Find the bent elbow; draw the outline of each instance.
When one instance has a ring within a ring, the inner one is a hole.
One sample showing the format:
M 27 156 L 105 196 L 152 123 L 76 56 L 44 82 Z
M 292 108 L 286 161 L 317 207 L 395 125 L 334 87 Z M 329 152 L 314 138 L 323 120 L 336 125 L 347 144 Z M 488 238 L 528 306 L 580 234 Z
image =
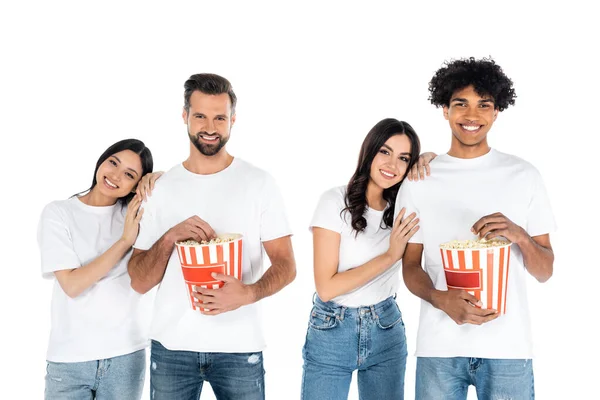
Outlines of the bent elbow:
M 323 302 L 327 302 L 331 301 L 334 297 L 329 291 L 317 288 L 316 292 L 319 299 L 323 301 Z
M 536 277 L 538 281 L 538 282 L 543 283 L 547 282 L 552 276 L 553 275 L 553 271 L 552 270 L 543 275 Z
M 78 297 L 83 291 L 75 287 L 68 285 L 64 285 L 66 286 L 61 285 L 61 287 L 63 291 L 70 299 L 74 299 Z
M 130 285 L 133 290 L 139 294 L 146 294 L 150 289 L 137 280 L 131 279 L 131 283 Z
M 291 268 L 290 266 L 290 270 L 289 283 L 290 283 L 294 281 L 297 275 L 297 272 L 295 264 L 292 264 Z

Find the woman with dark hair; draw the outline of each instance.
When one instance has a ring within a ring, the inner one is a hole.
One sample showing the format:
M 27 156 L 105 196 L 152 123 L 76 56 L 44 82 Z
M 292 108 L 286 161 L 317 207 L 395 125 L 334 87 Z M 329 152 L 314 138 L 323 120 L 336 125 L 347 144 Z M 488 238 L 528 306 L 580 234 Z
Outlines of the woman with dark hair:
M 44 208 L 38 228 L 38 235 L 43 277 L 56 278 L 52 296 L 50 340 L 47 355 L 45 399 L 140 399 L 145 375 L 145 348 L 148 343 L 146 327 L 149 321 L 144 298 L 131 289 L 127 266 L 133 244 L 138 234 L 139 222 L 143 212 L 140 208 L 141 198 L 135 195 L 136 186 L 143 176 L 152 172 L 154 162 L 150 151 L 140 140 L 128 139 L 113 144 L 98 158 L 91 186 L 88 190 L 65 200 L 54 201 Z
M 405 216 L 403 211 L 394 219 L 395 199 L 401 183 L 411 170 L 417 171 L 420 148 L 418 136 L 408 123 L 392 119 L 384 119 L 375 125 L 367 135 L 362 145 L 356 170 L 348 185 L 331 189 L 322 195 L 310 226 L 313 234 L 314 258 L 314 275 L 317 293 L 309 319 L 309 325 L 303 352 L 304 364 L 303 369 L 302 400 L 335 399 L 347 399 L 353 371 L 358 369 L 358 387 L 361 398 L 384 399 L 402 399 L 404 394 L 404 380 L 407 352 L 404 326 L 401 313 L 394 298 L 398 289 L 400 261 L 408 240 L 419 228 L 414 214 Z M 427 164 L 433 154 L 429 153 L 419 164 L 423 178 L 423 164 Z M 419 174 L 412 173 L 413 178 L 418 180 Z

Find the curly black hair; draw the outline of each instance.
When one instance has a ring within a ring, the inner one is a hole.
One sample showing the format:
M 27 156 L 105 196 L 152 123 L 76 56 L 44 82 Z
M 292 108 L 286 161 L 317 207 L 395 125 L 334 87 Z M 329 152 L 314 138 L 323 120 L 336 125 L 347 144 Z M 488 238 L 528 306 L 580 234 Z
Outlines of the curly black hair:
M 347 186 L 345 201 L 345 207 L 340 213 L 350 212 L 351 218 L 351 225 L 356 235 L 366 229 L 367 222 L 364 216 L 367 205 L 366 191 L 370 178 L 371 165 L 376 155 L 387 140 L 394 135 L 403 134 L 407 136 L 411 144 L 411 152 L 409 164 L 401 181 L 389 188 L 383 191 L 383 199 L 389 204 L 382 218 L 382 228 L 387 228 L 393 226 L 393 217 L 397 192 L 407 173 L 418 160 L 420 152 L 420 141 L 414 129 L 406 122 L 390 118 L 379 121 L 369 132 L 362 144 L 356 169 Z
M 473 57 L 468 58 L 446 61 L 443 67 L 438 69 L 429 83 L 430 102 L 437 107 L 449 106 L 452 94 L 456 91 L 471 85 L 473 86 L 475 91 L 481 96 L 489 95 L 493 98 L 495 109 L 502 111 L 515 103 L 516 94 L 513 88 L 513 82 L 505 75 L 500 66 L 496 64 L 492 58 L 483 58 L 478 60 Z

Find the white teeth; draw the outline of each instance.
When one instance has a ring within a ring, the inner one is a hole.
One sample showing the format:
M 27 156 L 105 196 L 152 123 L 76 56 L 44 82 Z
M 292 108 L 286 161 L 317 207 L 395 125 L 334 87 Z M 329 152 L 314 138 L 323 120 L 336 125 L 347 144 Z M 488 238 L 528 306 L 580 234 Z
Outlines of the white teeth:
M 382 170 L 380 170 L 381 173 L 386 176 L 392 178 L 390 177 L 395 177 L 395 174 L 392 174 Z
M 208 136 L 200 135 L 204 140 L 213 141 L 218 139 L 218 137 L 216 136 Z
M 465 130 L 472 131 L 478 130 L 481 126 L 472 126 L 462 125 L 462 126 Z
M 117 188 L 118 186 L 109 181 L 106 177 L 105 180 L 105 181 L 110 187 Z

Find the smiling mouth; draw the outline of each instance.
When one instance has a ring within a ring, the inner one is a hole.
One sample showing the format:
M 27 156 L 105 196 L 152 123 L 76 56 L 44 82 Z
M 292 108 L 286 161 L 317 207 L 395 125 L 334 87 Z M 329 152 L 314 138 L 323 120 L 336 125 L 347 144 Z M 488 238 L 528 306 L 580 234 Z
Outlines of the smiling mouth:
M 105 185 L 111 189 L 118 189 L 119 187 L 119 186 L 113 183 L 106 177 L 104 177 L 104 181 Z
M 393 179 L 398 175 L 391 173 L 391 172 L 380 169 L 379 172 L 380 170 L 381 175 L 388 179 Z
M 215 143 L 220 139 L 218 135 L 209 135 L 199 134 L 198 137 L 202 139 L 204 141 L 210 143 Z
M 463 124 L 459 124 L 461 128 L 465 131 L 469 133 L 477 133 L 481 129 L 483 125 L 475 125 L 471 124 L 469 125 Z

